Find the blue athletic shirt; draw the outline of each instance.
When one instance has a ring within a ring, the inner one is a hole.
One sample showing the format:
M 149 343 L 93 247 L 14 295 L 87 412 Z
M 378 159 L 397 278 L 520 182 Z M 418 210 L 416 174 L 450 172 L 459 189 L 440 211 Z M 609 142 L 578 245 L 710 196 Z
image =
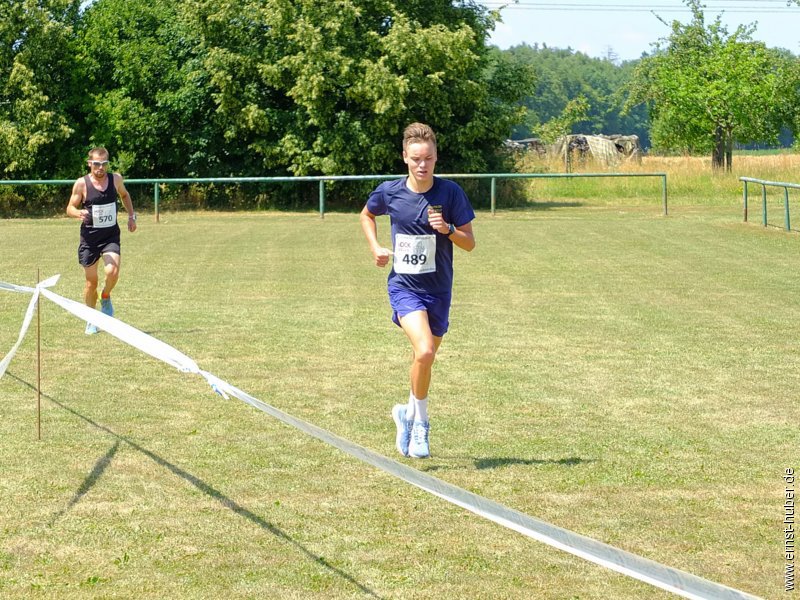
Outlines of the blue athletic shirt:
M 407 178 L 383 182 L 371 193 L 366 205 L 369 212 L 377 216 L 388 214 L 390 218 L 393 249 L 397 234 L 420 235 L 436 234 L 436 271 L 431 273 L 413 274 L 398 274 L 393 268 L 388 277 L 388 284 L 431 294 L 448 294 L 452 291 L 453 273 L 453 244 L 448 235 L 437 232 L 429 225 L 427 210 L 428 206 L 441 207 L 444 221 L 459 227 L 471 222 L 475 218 L 475 214 L 465 193 L 459 185 L 452 181 L 433 177 L 433 187 L 425 193 L 419 194 L 409 189 L 406 184 Z

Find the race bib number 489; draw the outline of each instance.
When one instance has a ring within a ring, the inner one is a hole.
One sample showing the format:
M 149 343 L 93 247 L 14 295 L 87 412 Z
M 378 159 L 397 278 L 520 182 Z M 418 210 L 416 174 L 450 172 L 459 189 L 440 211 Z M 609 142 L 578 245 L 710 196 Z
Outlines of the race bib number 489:
M 109 203 L 111 204 L 96 205 L 92 205 L 92 212 L 93 226 L 96 228 L 105 228 L 114 226 L 117 222 L 116 203 Z
M 418 235 L 396 234 L 395 238 L 394 259 L 393 267 L 396 273 L 403 274 L 416 274 L 431 273 L 436 271 L 435 257 L 436 253 L 436 235 Z

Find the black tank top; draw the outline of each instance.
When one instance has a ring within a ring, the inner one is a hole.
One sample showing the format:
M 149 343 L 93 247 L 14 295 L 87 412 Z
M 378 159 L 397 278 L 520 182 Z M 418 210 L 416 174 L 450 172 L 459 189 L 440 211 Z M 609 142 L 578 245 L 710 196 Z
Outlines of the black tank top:
M 97 190 L 92 183 L 89 175 L 85 175 L 86 196 L 83 203 L 84 208 L 89 211 L 90 219 L 89 224 L 81 224 L 81 238 L 90 243 L 97 243 L 119 235 L 120 231 L 117 221 L 117 200 L 118 196 L 113 178 L 114 174 L 110 173 L 107 176 L 107 186 L 105 190 Z

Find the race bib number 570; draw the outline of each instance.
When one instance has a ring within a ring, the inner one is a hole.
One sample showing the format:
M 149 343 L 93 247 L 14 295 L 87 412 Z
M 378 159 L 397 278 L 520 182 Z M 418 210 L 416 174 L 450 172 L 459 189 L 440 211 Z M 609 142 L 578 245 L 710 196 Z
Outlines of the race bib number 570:
M 92 214 L 93 226 L 96 228 L 105 228 L 114 226 L 117 222 L 116 203 L 108 203 L 110 204 L 96 205 L 92 205 Z
M 435 257 L 436 253 L 436 235 L 418 235 L 396 234 L 395 238 L 394 259 L 393 267 L 396 273 L 403 274 L 416 274 L 431 273 L 436 271 Z

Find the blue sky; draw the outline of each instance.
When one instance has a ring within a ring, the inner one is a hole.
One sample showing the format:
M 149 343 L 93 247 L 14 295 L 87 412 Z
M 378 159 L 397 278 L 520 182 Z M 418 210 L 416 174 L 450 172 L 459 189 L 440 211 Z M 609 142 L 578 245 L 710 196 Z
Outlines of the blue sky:
M 512 0 L 499 1 L 487 0 L 481 3 L 491 8 L 507 5 L 501 12 L 504 22 L 498 24 L 489 42 L 503 49 L 523 43 L 537 43 L 559 48 L 571 48 L 594 57 L 608 57 L 610 52 L 620 60 L 632 60 L 651 50 L 651 43 L 669 35 L 670 29 L 652 13 L 658 14 L 668 22 L 675 20 L 688 23 L 692 15 L 681 0 L 654 0 L 650 2 L 639 2 L 632 0 L 569 0 L 562 2 L 531 0 L 521 0 L 515 5 Z M 723 15 L 722 21 L 732 33 L 739 24 L 756 23 L 757 28 L 752 38 L 765 42 L 767 46 L 785 48 L 800 56 L 800 6 L 786 7 L 786 0 L 704 0 L 706 22 L 711 22 L 719 14 Z

